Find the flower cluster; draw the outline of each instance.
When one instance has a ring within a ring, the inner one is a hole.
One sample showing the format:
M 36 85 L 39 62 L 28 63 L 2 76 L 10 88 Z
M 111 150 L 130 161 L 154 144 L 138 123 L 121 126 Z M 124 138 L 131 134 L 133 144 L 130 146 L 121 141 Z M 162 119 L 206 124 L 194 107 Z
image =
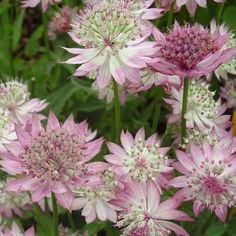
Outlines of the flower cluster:
M 185 5 L 191 16 L 195 14 L 197 6 L 206 7 L 206 0 L 158 0 L 83 0 L 85 6 L 77 12 L 59 0 L 22 0 L 22 7 L 34 7 L 41 3 L 44 14 L 50 4 L 60 3 L 60 7 L 51 8 L 49 14 L 43 16 L 44 21 L 52 16 L 51 20 L 44 30 L 49 61 L 52 54 L 57 32 L 67 32 L 75 45 L 72 49 L 63 44 L 63 58 L 67 58 L 67 51 L 75 56 L 65 60 L 60 68 L 67 64 L 79 65 L 73 75 L 93 79 L 92 90 L 97 91 L 99 99 L 105 99 L 109 104 L 114 100 L 115 116 L 114 128 L 117 140 L 109 139 L 112 135 L 105 132 L 104 137 L 96 138 L 97 132 L 90 129 L 87 120 L 77 122 L 71 114 L 62 124 L 53 111 L 44 117 L 40 112 L 48 105 L 45 100 L 31 99 L 27 86 L 15 80 L 0 84 L 0 169 L 5 172 L 0 174 L 0 217 L 8 218 L 23 217 L 23 211 L 32 205 L 38 210 L 47 217 L 54 217 L 55 236 L 78 236 L 77 232 L 62 225 L 59 221 L 57 205 L 67 210 L 69 223 L 73 226 L 73 216 L 70 212 L 80 210 L 87 224 L 98 221 L 108 221 L 121 230 L 121 236 L 166 236 L 174 234 L 184 236 L 190 236 L 181 223 L 194 220 L 178 208 L 187 201 L 192 202 L 193 212 L 197 218 L 204 208 L 215 214 L 222 222 L 226 221 L 228 209 L 236 205 L 236 138 L 230 129 L 231 123 L 229 113 L 236 108 L 236 80 L 232 79 L 235 74 L 236 50 L 235 36 L 225 25 L 217 25 L 213 19 L 209 28 L 198 23 L 181 25 L 176 21 L 167 31 L 155 26 L 163 23 L 156 18 L 165 17 L 164 12 L 170 12 L 166 25 L 171 26 L 172 15 Z M 155 86 L 163 87 L 146 93 L 142 107 L 148 105 L 147 109 L 140 109 L 137 114 L 146 118 L 130 125 L 121 124 L 119 103 L 125 105 L 126 95 L 137 96 Z M 12 228 L 6 228 L 5 223 L 0 227 L 0 236 L 34 236 L 35 232 L 33 227 L 22 233 L 19 226 L 11 221 Z M 90 88 L 86 88 L 75 96 L 88 92 L 89 97 L 92 93 Z M 147 129 L 139 128 L 136 134 L 131 133 L 141 124 Z M 66 90 L 59 89 L 55 101 Z M 216 89 L 209 83 L 219 83 L 220 89 Z M 162 123 L 167 112 L 167 127 Z M 67 111 L 59 113 L 59 119 L 65 116 Z M 88 235 L 87 226 L 83 235 Z M 100 224 L 108 229 L 110 225 Z M 152 128 L 147 127 L 152 120 Z M 149 105 L 152 98 L 155 103 Z M 53 41 L 48 42 L 46 36 Z M 72 107 L 68 102 L 68 110 Z M 162 138 L 158 136 L 163 132 Z M 53 203 L 48 203 L 49 198 Z
M 212 146 L 208 144 L 203 145 L 202 148 L 198 146 L 192 145 L 189 152 L 185 153 L 181 151 L 176 151 L 177 158 L 179 162 L 176 168 L 184 175 L 175 178 L 170 181 L 170 185 L 181 189 L 176 195 L 176 199 L 193 200 L 193 209 L 196 216 L 205 208 L 207 208 L 214 212 L 222 221 L 225 221 L 227 216 L 227 208 L 235 205 L 236 200 L 235 195 L 236 181 L 235 174 L 235 155 L 231 155 L 231 146 L 225 147 L 220 142 Z
M 66 32 L 69 30 L 71 21 L 74 15 L 76 15 L 76 8 L 72 9 L 68 7 L 63 7 L 60 12 L 55 15 L 51 20 L 48 25 L 48 36 L 50 40 L 55 40 L 57 36 L 56 33 L 59 32 Z
M 21 0 L 22 4 L 22 7 L 27 8 L 32 8 L 36 7 L 40 2 L 42 7 L 43 12 L 47 11 L 49 5 L 52 4 L 56 3 L 56 4 L 61 2 L 61 0 Z
M 215 101 L 214 98 L 215 93 L 209 90 L 209 85 L 203 81 L 199 80 L 199 81 L 192 80 L 190 83 L 188 97 L 187 111 L 185 115 L 186 122 L 187 128 L 194 128 L 196 127 L 202 131 L 203 131 L 207 128 L 211 128 L 221 126 L 221 128 L 225 128 L 229 125 L 228 121 L 231 116 L 223 115 L 226 109 L 226 104 L 221 104 L 221 100 Z M 175 123 L 179 121 L 181 117 L 182 111 L 183 87 L 178 91 L 176 88 L 172 87 L 171 92 L 172 97 L 164 100 L 173 107 L 173 113 L 168 116 L 168 123 Z
M 100 1 L 89 5 L 79 13 L 79 15 L 72 20 L 70 35 L 75 42 L 84 48 L 64 48 L 69 52 L 78 55 L 66 61 L 67 64 L 82 64 L 73 75 L 80 76 L 87 75 L 91 72 L 98 71 L 96 82 L 98 87 L 103 88 L 109 84 L 113 77 L 117 83 L 121 85 L 125 83 L 126 79 L 132 82 L 137 82 L 139 79 L 139 68 L 144 68 L 150 56 L 155 53 L 155 42 L 146 42 L 145 38 L 151 34 L 150 23 L 141 19 L 133 9 L 132 1 L 116 1 L 112 2 L 104 1 Z
M 15 129 L 15 125 L 25 125 L 29 121 L 33 114 L 41 111 L 49 105 L 44 100 L 40 100 L 35 98 L 30 100 L 30 95 L 27 86 L 24 84 L 15 80 L 14 80 L 3 83 L 4 82 L 0 83 L 0 112 L 1 116 L 0 125 L 0 150 L 4 150 L 4 144 L 16 139 Z

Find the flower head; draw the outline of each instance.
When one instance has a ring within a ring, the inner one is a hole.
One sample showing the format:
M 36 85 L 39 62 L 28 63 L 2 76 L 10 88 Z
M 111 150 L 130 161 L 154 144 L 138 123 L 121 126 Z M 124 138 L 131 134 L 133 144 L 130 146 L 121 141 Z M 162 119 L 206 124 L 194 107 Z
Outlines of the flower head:
M 60 0 L 21 0 L 22 2 L 22 7 L 25 8 L 33 8 L 35 7 L 41 2 L 43 12 L 47 11 L 49 4 L 59 3 L 62 1 Z
M 120 85 L 124 84 L 126 79 L 133 81 L 139 80 L 138 76 L 134 78 L 133 74 L 137 74 L 138 69 L 146 66 L 145 62 L 149 56 L 155 54 L 155 42 L 144 42 L 145 38 L 151 34 L 151 30 L 150 23 L 140 19 L 134 12 L 132 9 L 132 4 L 128 1 L 109 1 L 103 0 L 88 5 L 85 9 L 81 10 L 78 16 L 74 18 L 71 25 L 72 29 L 70 35 L 74 41 L 85 48 L 64 48 L 69 52 L 73 54 L 77 54 L 77 56 L 66 61 L 67 64 L 82 64 L 75 72 L 75 76 L 84 76 L 94 71 L 98 71 L 97 82 L 98 87 L 103 88 L 107 86 L 113 77 Z
M 119 183 L 113 171 L 109 167 L 103 174 L 102 172 L 92 184 L 86 185 L 86 182 L 83 186 L 77 187 L 76 185 L 73 189 L 75 199 L 72 206 L 72 210 L 77 210 L 83 208 L 82 214 L 85 218 L 87 223 L 91 223 L 93 221 L 97 218 L 102 221 L 108 220 L 112 222 L 117 222 L 117 215 L 116 210 L 119 210 L 119 208 L 109 202 L 115 198 L 115 190 Z
M 118 216 L 118 222 L 116 225 L 120 228 L 122 228 L 122 236 L 138 236 L 140 235 L 145 236 L 166 235 L 170 235 L 172 231 L 179 235 L 185 236 L 189 235 L 184 229 L 176 224 L 171 222 L 170 220 L 185 221 L 189 221 L 192 219 L 183 212 L 176 209 L 181 203 L 173 199 L 169 199 L 160 203 L 160 194 L 155 184 L 151 180 L 144 183 L 137 182 L 133 182 L 125 185 L 125 189 L 117 190 L 116 198 L 111 202 L 122 209 Z
M 23 216 L 23 212 L 22 209 L 25 209 L 28 204 L 30 204 L 30 200 L 28 194 L 26 193 L 15 193 L 13 194 L 4 190 L 7 184 L 11 179 L 8 179 L 7 182 L 3 181 L 0 182 L 0 214 L 8 218 L 12 218 L 13 214 L 14 213 L 19 216 L 21 217 Z
M 33 226 L 29 229 L 23 233 L 21 231 L 18 225 L 14 222 L 13 221 L 12 225 L 11 229 L 10 229 L 6 227 L 4 227 L 4 228 L 0 230 L 0 236 L 35 236 L 35 231 Z
M 148 86 L 152 85 L 159 86 L 173 86 L 177 87 L 181 86 L 181 79 L 177 76 L 170 76 L 157 72 L 150 67 L 151 68 L 147 68 L 141 71 L 141 78 L 144 85 Z
M 162 15 L 163 9 L 159 8 L 150 8 L 151 6 L 155 1 L 156 0 L 127 0 L 132 4 L 132 8 L 134 12 L 135 12 L 145 20 L 153 20 L 161 17 Z
M 227 212 L 227 208 L 235 205 L 236 201 L 235 193 L 236 187 L 236 181 L 235 172 L 236 168 L 235 161 L 236 156 L 232 154 L 232 149 L 231 145 L 225 146 L 220 142 L 214 145 L 205 144 L 202 146 L 198 146 L 192 145 L 189 152 L 185 153 L 181 151 L 177 151 L 176 154 L 179 162 L 177 166 L 177 163 L 175 168 L 185 175 L 177 177 L 170 181 L 170 185 L 179 188 L 183 188 L 176 194 L 176 198 L 187 200 L 193 200 L 194 202 L 193 207 L 196 217 L 205 207 L 215 212 L 218 217 L 223 221 L 226 221 Z
M 221 95 L 227 102 L 228 109 L 229 108 L 236 108 L 236 80 L 234 79 L 229 79 L 224 81 L 226 82 L 225 83 L 223 87 L 221 87 Z
M 146 140 L 144 130 L 142 127 L 137 133 L 134 138 L 128 131 L 126 133 L 122 131 L 121 136 L 121 141 L 123 148 L 113 143 L 108 143 L 108 147 L 111 154 L 106 155 L 105 158 L 106 161 L 113 165 L 114 170 L 116 174 L 122 178 L 125 182 L 133 180 L 144 182 L 150 179 L 156 182 L 158 186 L 164 186 L 166 182 L 165 178 L 165 174 L 172 172 L 171 162 L 166 154 L 169 148 L 164 148 L 160 147 L 160 142 L 157 138 L 155 134 L 150 137 Z
M 232 58 L 236 53 L 236 47 L 224 49 L 224 44 L 228 41 L 229 35 L 227 32 L 222 35 L 217 27 L 215 32 L 210 32 L 210 30 L 198 24 L 181 26 L 176 22 L 173 28 L 169 33 L 165 34 L 155 31 L 155 36 L 160 49 L 157 53 L 158 62 L 152 64 L 153 68 L 165 74 L 172 75 L 177 75 L 181 77 L 192 77 L 205 75 L 210 73 L 214 70 L 221 64 Z
M 0 123 L 0 151 L 4 151 L 5 150 L 4 145 L 5 144 L 10 142 L 16 139 L 16 136 L 14 127 L 14 123 L 12 122 L 12 118 L 10 112 L 7 110 L 5 110 L 0 107 L 0 118 L 1 116 Z
M 229 123 L 230 116 L 226 115 L 221 115 L 225 112 L 226 108 L 225 104 L 221 106 L 221 100 L 215 101 L 213 97 L 214 97 L 215 93 L 209 90 L 209 85 L 202 81 L 201 80 L 197 81 L 192 80 L 190 83 L 188 96 L 187 111 L 185 115 L 186 122 L 187 128 L 194 128 L 196 125 L 202 132 L 207 127 L 212 128 L 220 125 L 222 129 L 223 128 L 228 127 Z M 174 88 L 172 88 L 171 93 L 174 98 L 166 99 L 164 100 L 171 105 L 173 109 L 173 114 L 168 115 L 168 123 L 175 123 L 181 120 L 183 92 L 183 87 L 178 91 Z
M 0 83 L 0 107 L 4 109 L 9 111 L 12 117 L 12 122 L 18 124 L 23 124 L 30 118 L 31 118 L 32 113 L 38 112 L 43 110 L 47 105 L 47 104 L 44 100 L 40 101 L 39 99 L 31 99 L 29 98 L 30 94 L 26 85 L 17 81 L 9 81 L 5 83 Z
M 207 1 L 205 0 L 177 0 L 176 3 L 176 5 L 179 7 L 183 7 L 181 6 L 186 5 L 188 12 L 193 16 L 194 16 L 197 8 L 197 4 L 198 5 L 201 7 L 206 8 L 207 6 Z M 224 2 L 224 0 L 213 0 L 216 2 Z
M 100 151 L 103 140 L 102 138 L 92 141 L 95 135 L 88 128 L 87 122 L 83 122 L 79 124 L 74 123 L 73 117 L 71 115 L 62 126 L 52 112 L 49 116 L 46 128 L 42 127 L 39 116 L 35 116 L 32 120 L 32 128 L 30 132 L 20 127 L 16 130 L 18 140 L 6 146 L 7 152 L 1 154 L 2 158 L 1 163 L 5 171 L 13 175 L 21 174 L 20 178 L 9 183 L 7 187 L 8 191 L 18 192 L 23 191 L 32 191 L 32 201 L 39 201 L 53 191 L 56 195 L 57 199 L 62 206 L 68 207 L 72 204 L 73 198 L 70 186 L 75 182 L 78 184 L 88 181 L 89 176 L 93 175 L 94 172 L 107 168 L 106 164 L 95 162 L 88 164 L 86 163 L 94 157 Z
M 57 12 L 55 16 L 53 16 L 52 20 L 49 22 L 48 27 L 48 35 L 50 40 L 55 40 L 56 38 L 56 33 L 59 32 L 66 32 L 69 30 L 71 21 L 74 15 L 75 17 L 76 13 L 76 9 L 72 9 L 66 6 L 61 9 L 60 13 Z

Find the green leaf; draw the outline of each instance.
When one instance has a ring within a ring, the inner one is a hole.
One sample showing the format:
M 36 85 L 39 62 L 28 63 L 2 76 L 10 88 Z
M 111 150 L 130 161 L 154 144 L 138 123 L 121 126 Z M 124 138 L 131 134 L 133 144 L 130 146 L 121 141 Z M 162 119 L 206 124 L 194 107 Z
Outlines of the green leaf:
M 228 222 L 228 226 L 227 233 L 231 236 L 235 236 L 236 234 L 236 226 L 235 228 L 236 222 L 236 217 L 235 216 Z
M 51 109 L 57 114 L 59 114 L 64 106 L 65 104 L 68 100 L 79 88 L 75 86 L 74 85 L 70 80 L 68 83 L 59 89 L 48 97 L 47 100 L 50 104 L 51 105 Z
M 52 228 L 53 222 L 53 218 L 49 215 L 42 211 L 40 207 L 37 203 L 34 203 L 33 208 L 34 214 L 37 224 L 37 235 L 40 236 L 46 236 L 44 235 L 50 236 L 54 236 L 53 227 Z
M 224 11 L 223 16 L 223 20 L 226 25 L 228 25 L 228 26 L 236 31 L 236 23 L 235 16 L 236 10 L 236 6 L 231 6 L 227 7 Z
M 82 90 L 87 93 L 90 94 L 94 93 L 91 88 L 92 83 L 90 82 L 92 81 L 84 80 L 85 79 L 72 78 L 71 80 L 73 84 L 79 88 L 79 90 Z
M 34 32 L 27 43 L 25 48 L 24 52 L 26 56 L 33 56 L 37 51 L 39 47 L 38 42 L 41 37 L 42 37 L 43 33 L 43 27 L 42 25 L 38 27 Z
M 25 10 L 23 8 L 20 13 L 17 17 L 14 25 L 13 34 L 13 50 L 15 50 L 16 49 L 21 37 L 22 31 L 22 27 L 25 14 Z
M 206 231 L 204 235 L 205 236 L 223 236 L 227 229 L 227 225 L 220 222 L 215 222 L 213 223 L 212 223 Z

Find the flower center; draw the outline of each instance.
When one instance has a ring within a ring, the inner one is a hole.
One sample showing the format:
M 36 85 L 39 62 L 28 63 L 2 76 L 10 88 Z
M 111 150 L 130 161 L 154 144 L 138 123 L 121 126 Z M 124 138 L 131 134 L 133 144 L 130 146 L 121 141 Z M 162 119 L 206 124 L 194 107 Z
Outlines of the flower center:
M 44 131 L 39 133 L 37 137 L 35 137 L 30 146 L 25 152 L 22 156 L 24 163 L 30 174 L 31 174 L 39 178 L 43 181 L 47 179 L 55 180 L 56 179 L 62 178 L 66 180 L 71 178 L 77 173 L 81 170 L 81 166 L 80 162 L 85 148 L 81 142 L 76 137 L 71 135 L 65 130 L 61 128 L 61 129 L 52 130 L 51 129 L 49 133 Z
M 96 3 L 88 5 L 72 22 L 72 32 L 79 40 L 81 45 L 87 48 L 100 48 L 104 49 L 106 53 L 115 53 L 119 49 L 125 47 L 128 42 L 140 36 L 140 32 L 142 31 L 140 20 L 130 9 L 132 4 L 128 2 L 122 1 L 117 1 L 111 2 L 101 1 L 100 3 Z
M 27 101 L 29 98 L 29 93 L 27 88 L 28 87 L 23 84 L 16 81 L 10 81 L 12 82 L 1 83 L 0 86 L 0 106 L 10 110 L 14 109 L 16 105 L 20 105 Z
M 227 192 L 227 190 L 224 184 L 219 181 L 215 176 L 207 176 L 203 181 L 204 187 L 205 185 L 206 190 L 212 192 L 214 194 L 222 193 Z
M 231 174 L 228 170 L 231 166 L 231 162 L 219 160 L 217 163 L 214 161 L 210 161 L 207 159 L 203 161 L 200 167 L 201 171 L 194 169 L 188 178 L 188 186 L 192 191 L 191 197 L 195 199 L 206 207 L 212 210 L 217 206 L 221 204 L 232 206 L 235 202 L 235 197 L 234 190 L 229 187 L 232 183 L 232 178 Z M 225 172 L 229 172 L 228 174 Z
M 139 139 L 127 153 L 127 155 L 124 161 L 124 165 L 127 169 L 132 178 L 137 178 L 141 181 L 146 181 L 148 177 L 154 180 L 156 177 L 161 171 L 161 166 L 165 166 L 168 165 L 168 157 L 160 153 L 159 149 L 160 145 L 157 143 L 153 145 L 147 145 L 145 141 L 140 139 Z
M 217 112 L 218 103 L 213 99 L 213 97 L 215 93 L 209 90 L 209 87 L 206 83 L 202 82 L 200 83 L 202 84 L 198 84 L 197 85 L 195 81 L 191 81 L 189 91 L 189 97 L 187 107 L 187 111 L 190 112 L 195 112 L 201 115 L 210 119 L 214 118 L 214 117 Z
M 202 26 L 198 25 L 191 26 L 187 25 L 183 27 L 177 26 L 173 27 L 175 28 L 168 34 L 167 34 L 161 50 L 163 57 L 168 61 L 184 69 L 191 69 L 198 63 L 217 50 L 217 47 L 215 41 L 210 33 L 208 29 L 204 29 Z

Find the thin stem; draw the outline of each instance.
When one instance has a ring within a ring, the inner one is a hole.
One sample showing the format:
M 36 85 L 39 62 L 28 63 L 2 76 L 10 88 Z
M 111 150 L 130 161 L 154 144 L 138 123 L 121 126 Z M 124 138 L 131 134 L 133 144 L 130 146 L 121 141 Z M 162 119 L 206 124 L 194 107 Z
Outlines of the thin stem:
M 186 136 L 186 121 L 185 116 L 184 118 L 186 111 L 187 113 L 187 101 L 188 97 L 189 83 L 189 79 L 187 76 L 185 79 L 184 77 L 184 82 L 183 95 L 182 106 L 182 110 L 181 127 L 181 143 L 184 144 L 184 140 Z
M 119 142 L 120 133 L 121 129 L 121 119 L 120 108 L 119 95 L 118 86 L 115 80 L 113 78 L 113 83 L 114 97 L 114 101 L 115 117 L 116 137 L 115 135 L 116 139 L 116 141 Z
M 54 236 L 59 236 L 58 227 L 59 218 L 58 215 L 58 211 L 56 198 L 53 192 L 52 194 L 52 198 L 53 214 L 53 219 L 54 227 L 53 225 L 54 229 Z
M 236 109 L 233 110 L 232 124 L 232 129 L 231 130 L 233 135 L 236 136 Z
M 69 224 L 74 232 L 75 230 L 76 232 L 76 227 L 71 213 L 68 211 L 67 212 L 67 216 Z
M 221 21 L 222 14 L 224 9 L 224 3 L 220 3 L 222 4 L 219 4 L 217 12 L 217 18 L 216 18 L 218 23 L 222 22 Z
M 46 49 L 46 54 L 49 59 L 50 55 L 50 46 L 48 36 L 48 23 L 46 13 L 43 13 L 42 16 L 43 23 L 44 39 L 44 45 Z
M 235 208 L 233 207 L 234 208 L 230 209 L 229 217 L 228 218 L 228 222 L 230 222 L 235 213 Z
M 170 28 L 172 24 L 174 11 L 175 4 L 175 0 L 172 0 L 169 11 L 167 21 L 167 28 Z
M 155 102 L 156 103 L 155 106 L 154 116 L 153 119 L 152 130 L 154 133 L 157 129 L 159 121 L 161 109 L 161 106 L 160 101 L 162 97 L 162 91 L 160 87 L 157 87 L 157 94 Z

